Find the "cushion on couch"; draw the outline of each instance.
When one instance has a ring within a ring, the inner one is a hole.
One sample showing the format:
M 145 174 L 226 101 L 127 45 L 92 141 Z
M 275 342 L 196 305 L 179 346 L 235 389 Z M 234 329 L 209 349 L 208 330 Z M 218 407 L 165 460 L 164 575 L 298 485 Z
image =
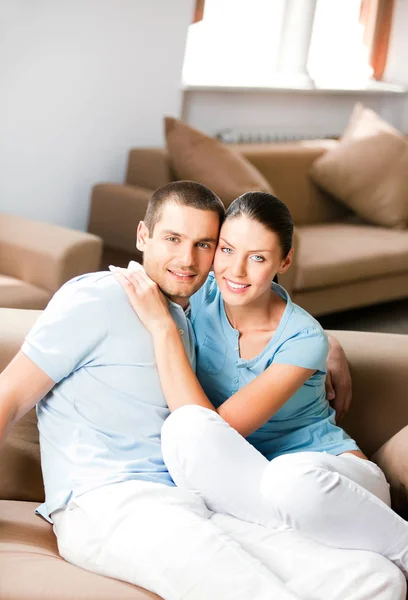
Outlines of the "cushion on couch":
M 359 215 L 375 224 L 396 228 L 405 228 L 408 224 L 408 144 L 403 135 L 373 112 L 362 105 L 356 104 L 349 123 L 337 147 L 329 150 L 314 162 L 310 171 L 310 175 L 317 185 L 344 203 Z
M 237 197 L 246 192 L 257 190 L 273 193 L 268 182 L 256 168 L 239 153 L 233 151 L 224 144 L 208 136 L 176 119 L 168 117 L 165 120 L 165 128 L 166 140 L 172 168 L 177 179 L 198 181 L 215 192 L 227 206 Z
M 395 274 L 406 273 L 408 261 L 408 231 L 393 231 L 387 228 L 383 228 L 366 225 L 359 225 L 344 223 L 313 224 L 296 228 L 298 242 L 296 272 L 293 289 L 299 291 L 333 287 L 352 282 L 373 280 Z
M 59 556 L 55 536 L 51 525 L 35 514 L 36 503 L 26 502 L 0 501 L 0 598 L 18 600 L 70 600 L 75 599 L 82 600 L 159 600 L 159 596 L 130 584 L 95 574 L 70 564 Z
M 408 519 L 408 426 L 406 426 L 389 440 L 373 455 L 372 460 L 377 463 L 384 472 L 389 483 L 391 490 L 392 506 L 398 513 L 406 519 Z
M 49 291 L 40 288 L 34 285 L 10 276 L 0 274 L 0 307 L 10 308 L 33 309 L 35 310 L 44 309 L 48 303 L 52 295 Z

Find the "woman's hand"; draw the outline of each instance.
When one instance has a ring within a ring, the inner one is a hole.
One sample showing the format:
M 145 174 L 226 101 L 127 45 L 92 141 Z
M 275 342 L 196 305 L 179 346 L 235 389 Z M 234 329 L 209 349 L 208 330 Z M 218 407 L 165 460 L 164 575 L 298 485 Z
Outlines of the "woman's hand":
M 153 334 L 158 330 L 162 330 L 169 322 L 173 323 L 168 307 L 167 300 L 156 283 L 152 281 L 142 268 L 134 272 L 116 267 L 109 267 L 115 277 L 124 290 L 134 310 L 145 327 Z

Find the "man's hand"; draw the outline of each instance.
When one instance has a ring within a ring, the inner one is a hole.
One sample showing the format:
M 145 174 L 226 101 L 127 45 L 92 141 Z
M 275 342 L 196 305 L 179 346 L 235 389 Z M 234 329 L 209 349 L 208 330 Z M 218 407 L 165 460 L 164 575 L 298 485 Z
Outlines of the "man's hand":
M 332 405 L 336 412 L 336 423 L 339 424 L 349 409 L 352 397 L 352 383 L 348 363 L 343 348 L 336 339 L 329 335 L 328 337 L 329 343 L 329 351 L 327 359 L 326 396 L 329 401 Z

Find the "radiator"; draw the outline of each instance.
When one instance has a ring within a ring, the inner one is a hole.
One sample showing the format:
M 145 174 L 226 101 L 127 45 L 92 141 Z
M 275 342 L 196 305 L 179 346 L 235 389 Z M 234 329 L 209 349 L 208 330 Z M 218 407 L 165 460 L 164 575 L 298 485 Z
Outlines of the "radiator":
M 324 134 L 320 135 L 315 133 L 306 133 L 302 134 L 298 133 L 294 134 L 290 133 L 278 133 L 270 131 L 271 128 L 266 127 L 261 130 L 235 129 L 234 128 L 226 129 L 216 132 L 215 137 L 219 140 L 227 144 L 232 144 L 264 143 L 279 143 L 318 139 L 337 139 L 340 134 Z

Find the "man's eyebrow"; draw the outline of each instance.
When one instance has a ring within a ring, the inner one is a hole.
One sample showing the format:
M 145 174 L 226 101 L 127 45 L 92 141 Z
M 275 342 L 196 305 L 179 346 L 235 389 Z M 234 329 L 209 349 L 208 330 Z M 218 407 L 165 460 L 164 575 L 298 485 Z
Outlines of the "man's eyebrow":
M 186 237 L 186 236 L 180 233 L 170 230 L 163 230 L 162 233 L 164 235 L 170 235 L 181 238 Z M 196 243 L 203 242 L 210 242 L 215 243 L 217 242 L 217 238 L 209 237 L 204 237 L 206 238 L 201 238 L 196 241 Z
M 178 237 L 184 237 L 183 235 L 174 231 L 170 230 L 164 230 L 163 229 L 162 234 L 168 235 L 172 235 Z
M 202 238 L 197 241 L 200 242 L 211 242 L 216 243 L 218 241 L 217 238 L 209 237 L 205 238 Z

